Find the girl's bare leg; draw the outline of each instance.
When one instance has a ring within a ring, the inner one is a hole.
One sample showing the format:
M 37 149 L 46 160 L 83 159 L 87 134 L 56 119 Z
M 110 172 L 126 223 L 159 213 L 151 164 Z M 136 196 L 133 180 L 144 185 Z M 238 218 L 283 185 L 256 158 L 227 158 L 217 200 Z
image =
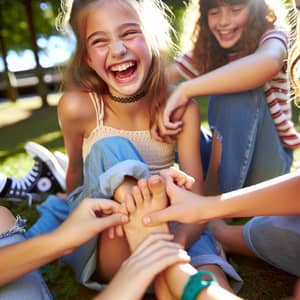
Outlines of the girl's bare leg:
M 120 267 L 124 260 L 128 258 L 131 253 L 129 247 L 126 237 L 115 236 L 113 239 L 109 237 L 108 230 L 106 230 L 99 235 L 98 248 L 98 254 L 97 275 L 100 280 L 104 281 L 109 282 Z M 114 194 L 114 199 L 122 204 L 127 194 L 131 192 L 132 187 L 137 184 L 137 180 L 131 177 L 125 177 L 124 181 L 116 190 Z
M 212 146 L 211 156 L 207 173 L 204 184 L 204 194 L 207 195 L 215 195 L 219 194 L 218 183 L 219 167 L 221 156 L 221 149 L 222 147 L 221 142 L 217 136 L 217 132 L 215 131 L 213 135 Z
M 10 210 L 5 207 L 1 206 L 0 207 L 0 233 L 2 233 L 6 232 L 10 229 L 15 225 L 16 220 L 12 213 L 11 214 Z
M 225 252 L 242 255 L 247 256 L 254 256 L 254 254 L 247 246 L 244 240 L 243 235 L 243 225 L 231 225 L 227 224 L 224 220 L 217 220 L 209 223 L 209 227 L 215 236 L 217 240 L 221 243 L 225 251 Z
M 203 265 L 199 267 L 198 266 L 197 270 L 206 270 L 212 272 L 215 276 L 217 280 L 221 287 L 222 287 L 228 291 L 232 292 L 233 294 L 233 291 L 224 272 L 219 266 L 215 265 Z
M 242 234 L 242 226 L 233 226 L 229 225 L 224 221 L 222 220 L 210 221 L 209 227 L 212 231 L 216 238 L 221 244 L 225 252 L 240 254 L 245 255 L 254 255 L 247 247 L 244 241 Z M 217 135 L 217 133 L 215 130 L 213 137 L 211 158 L 210 162 L 207 176 L 205 184 L 205 195 L 214 195 L 219 194 L 218 188 L 218 184 L 219 168 L 221 156 L 222 146 L 221 142 Z M 220 284 L 225 288 L 227 286 Z M 217 279 L 222 282 L 221 278 Z

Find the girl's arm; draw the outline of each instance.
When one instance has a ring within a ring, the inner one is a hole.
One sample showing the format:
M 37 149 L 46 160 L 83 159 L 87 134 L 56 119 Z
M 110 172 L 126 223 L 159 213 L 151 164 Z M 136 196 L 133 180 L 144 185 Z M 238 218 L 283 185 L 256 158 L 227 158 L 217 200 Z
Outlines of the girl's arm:
M 190 176 L 194 178 L 195 182 L 191 188 L 191 191 L 195 193 L 202 194 L 203 192 L 203 181 L 202 164 L 200 152 L 200 127 L 201 123 L 199 110 L 198 105 L 195 101 L 190 101 L 183 117 L 183 128 L 182 132 L 178 135 L 177 139 L 177 143 L 178 159 L 180 170 L 181 170 Z
M 231 217 L 246 217 L 264 215 L 296 215 L 300 214 L 299 188 L 300 180 L 300 172 L 297 171 L 251 186 L 216 196 L 203 197 L 187 191 L 174 185 L 172 181 L 168 178 L 166 189 L 172 205 L 163 210 L 152 213 L 144 219 L 145 224 L 152 226 L 163 222 L 175 220 L 185 223 L 201 223 L 220 218 Z
M 18 278 L 63 255 L 69 254 L 82 244 L 86 242 L 98 234 L 105 229 L 119 224 L 123 224 L 128 221 L 128 217 L 119 213 L 120 205 L 114 201 L 103 199 L 84 199 L 61 226 L 52 232 L 31 238 L 22 242 L 14 244 L 8 246 L 0 247 L 0 286 Z M 95 213 L 103 212 L 103 217 L 99 218 Z
M 74 92 L 68 92 L 63 95 L 58 105 L 58 116 L 61 129 L 63 133 L 64 139 L 65 148 L 68 155 L 69 161 L 67 170 L 66 175 L 66 187 L 67 193 L 69 193 L 82 183 L 82 172 L 83 168 L 82 151 L 82 145 L 85 132 L 85 109 L 86 103 L 83 102 L 85 94 L 84 93 Z
M 179 122 L 171 123 L 171 114 L 178 108 L 186 105 L 191 98 L 198 96 L 203 96 L 230 93 L 236 93 L 256 88 L 262 86 L 280 71 L 287 56 L 287 52 L 283 43 L 276 39 L 269 39 L 264 42 L 254 53 L 245 57 L 238 59 L 212 71 L 190 80 L 185 81 L 179 84 L 168 100 L 163 116 L 163 122 L 165 127 L 170 128 L 176 128 L 182 124 Z
M 203 180 L 202 165 L 200 151 L 200 114 L 198 106 L 196 102 L 192 101 L 191 100 L 183 117 L 183 131 L 178 135 L 177 142 L 178 157 L 180 170 L 191 176 L 195 179 L 195 182 L 191 188 L 191 191 L 197 194 L 203 194 Z M 196 224 L 185 225 L 181 224 L 176 230 L 175 241 L 179 242 L 187 249 L 200 235 L 203 229 L 203 225 Z

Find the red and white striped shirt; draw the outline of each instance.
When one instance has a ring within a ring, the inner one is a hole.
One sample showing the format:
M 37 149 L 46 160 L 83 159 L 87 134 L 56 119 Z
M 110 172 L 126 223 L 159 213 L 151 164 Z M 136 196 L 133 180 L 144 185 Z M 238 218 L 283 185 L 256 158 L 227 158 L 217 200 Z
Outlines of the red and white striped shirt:
M 264 88 L 266 99 L 276 128 L 283 144 L 286 148 L 293 149 L 300 147 L 300 135 L 296 130 L 291 118 L 291 101 L 289 101 L 289 92 L 290 88 L 288 75 L 285 65 L 278 74 L 269 81 L 265 83 Z M 201 75 L 195 67 L 193 67 L 191 53 L 186 53 L 176 58 L 176 65 L 181 75 L 187 79 L 191 79 Z M 266 41 L 270 39 L 276 39 L 283 43 L 283 44 L 288 52 L 288 37 L 286 31 L 278 28 L 267 31 L 262 37 L 260 41 L 260 46 Z M 230 60 L 234 60 L 233 56 Z

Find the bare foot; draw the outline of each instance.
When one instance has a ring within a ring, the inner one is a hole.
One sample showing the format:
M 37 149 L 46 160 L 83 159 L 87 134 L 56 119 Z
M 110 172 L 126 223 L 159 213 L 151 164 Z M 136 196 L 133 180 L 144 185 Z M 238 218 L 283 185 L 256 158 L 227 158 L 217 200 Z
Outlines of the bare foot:
M 133 187 L 131 195 L 127 195 L 126 204 L 127 208 L 130 215 L 130 221 L 124 226 L 126 235 L 132 252 L 150 233 L 157 232 L 169 232 L 168 224 L 162 224 L 157 226 L 149 227 L 145 227 L 142 220 L 143 216 L 148 213 L 162 209 L 166 207 L 168 203 L 168 201 L 163 180 L 160 176 L 154 174 L 149 180 L 143 179 L 139 180 L 137 186 Z

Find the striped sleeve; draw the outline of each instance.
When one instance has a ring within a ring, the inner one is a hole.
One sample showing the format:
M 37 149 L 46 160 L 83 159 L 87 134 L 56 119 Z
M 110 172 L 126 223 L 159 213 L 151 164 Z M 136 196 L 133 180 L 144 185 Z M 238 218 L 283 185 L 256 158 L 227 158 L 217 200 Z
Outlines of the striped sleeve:
M 176 58 L 175 63 L 178 70 L 182 77 L 183 77 L 188 80 L 188 79 L 192 79 L 198 76 L 199 76 L 199 72 L 193 67 L 192 62 L 192 58 L 191 53 L 185 53 Z
M 261 45 L 266 42 L 266 41 L 271 39 L 275 39 L 281 42 L 284 46 L 287 52 L 288 50 L 288 34 L 285 29 L 280 28 L 276 28 L 266 31 L 266 32 L 262 37 L 259 45 Z

